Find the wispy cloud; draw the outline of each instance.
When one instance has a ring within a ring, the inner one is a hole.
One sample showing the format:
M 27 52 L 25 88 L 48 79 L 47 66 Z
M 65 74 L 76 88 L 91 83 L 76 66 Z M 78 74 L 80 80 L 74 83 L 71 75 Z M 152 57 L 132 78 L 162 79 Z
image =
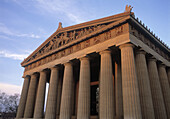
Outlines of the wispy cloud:
M 27 9 L 29 11 L 33 11 L 34 13 L 37 12 L 38 14 L 41 13 L 45 15 L 51 15 L 55 18 L 57 18 L 57 14 L 61 14 L 72 22 L 75 23 L 79 23 L 84 22 L 86 17 L 83 16 L 81 11 L 80 10 L 75 4 L 77 1 L 73 0 L 29 0 L 28 2 L 26 1 L 18 0 L 14 0 L 12 1 L 19 5 L 25 9 Z M 34 11 L 32 10 L 33 8 L 34 10 Z M 31 10 L 30 8 L 31 6 Z M 61 19 L 61 16 L 60 17 Z
M 14 85 L 2 83 L 0 83 L 0 91 L 3 92 L 4 92 L 11 95 L 16 93 L 19 94 L 20 94 L 21 90 L 21 86 Z
M 26 58 L 29 54 L 30 53 L 24 54 L 22 54 L 12 53 L 8 51 L 2 50 L 0 52 L 0 57 L 11 58 L 9 59 L 20 60 L 24 60 L 24 58 Z
M 0 35 L 0 39 L 3 39 L 12 40 L 14 40 L 4 35 Z
M 84 21 L 82 17 L 77 14 L 79 14 L 79 10 L 73 10 L 74 9 L 77 7 L 72 4 L 73 3 L 75 2 L 72 0 L 36 0 L 38 4 L 34 4 L 36 5 L 35 7 L 39 8 L 41 10 L 46 11 L 52 14 L 56 14 L 58 12 L 62 13 L 67 16 L 70 20 L 76 23 L 79 23 Z M 74 13 L 72 12 L 74 11 Z
M 5 24 L 1 23 L 0 24 L 0 33 L 3 34 L 11 36 L 21 37 L 25 37 L 36 38 L 40 38 L 40 36 L 38 35 L 32 34 L 34 33 L 27 34 L 19 33 L 15 31 L 8 28 Z

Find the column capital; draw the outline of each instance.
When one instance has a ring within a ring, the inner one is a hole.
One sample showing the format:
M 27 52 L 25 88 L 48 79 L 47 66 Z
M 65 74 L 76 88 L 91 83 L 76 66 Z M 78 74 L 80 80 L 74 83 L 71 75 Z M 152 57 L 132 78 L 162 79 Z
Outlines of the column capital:
M 39 72 L 40 73 L 47 73 L 47 69 L 44 69 Z
M 89 56 L 85 56 L 78 59 L 81 61 L 84 60 L 89 60 L 90 59 Z
M 125 47 L 130 47 L 134 48 L 136 46 L 131 43 L 126 43 L 119 46 L 120 50 L 121 49 Z
M 156 62 L 158 60 L 152 56 L 153 57 L 148 57 L 148 61 L 152 61 Z
M 57 70 L 61 68 L 58 66 L 53 66 L 55 67 L 51 67 L 50 70 Z
M 26 78 L 30 78 L 31 76 L 30 75 L 26 75 L 26 76 L 21 77 L 25 79 Z
M 31 77 L 35 77 L 36 79 L 38 77 L 38 73 L 37 72 L 32 74 L 31 73 Z
M 160 67 L 166 68 L 165 67 L 167 66 L 165 64 L 161 63 L 157 65 Z
M 106 53 L 110 54 L 112 52 L 108 49 L 107 49 L 103 51 L 102 51 L 99 53 L 100 55 L 104 53 Z
M 74 64 L 70 61 L 65 63 L 64 62 L 64 66 L 68 65 L 72 65 Z
M 146 52 L 142 49 L 138 49 L 136 52 L 136 54 L 142 54 L 146 55 Z

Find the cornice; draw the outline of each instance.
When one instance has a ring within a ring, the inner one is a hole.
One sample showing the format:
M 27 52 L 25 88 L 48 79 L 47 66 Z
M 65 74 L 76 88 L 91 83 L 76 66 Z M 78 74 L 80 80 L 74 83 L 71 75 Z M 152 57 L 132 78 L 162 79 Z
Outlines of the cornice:
M 141 29 L 147 33 L 147 35 L 148 35 L 153 38 L 155 42 L 159 44 L 161 47 L 165 49 L 169 52 L 170 52 L 170 48 L 164 43 L 159 39 L 158 38 L 158 37 L 154 35 L 156 34 L 152 34 L 154 33 L 149 30 L 151 29 L 147 29 L 149 28 L 143 24 L 142 23 L 142 22 L 137 19 L 139 18 L 136 19 L 135 17 L 131 16 L 131 21 L 140 27 Z
M 90 21 L 78 24 L 72 26 L 64 27 L 61 31 L 61 32 L 64 31 L 74 30 L 79 29 L 83 27 L 87 27 L 99 24 L 107 23 L 120 20 L 123 18 L 121 17 L 131 16 L 129 15 L 134 15 L 134 13 L 132 12 L 126 12 L 122 13 L 106 17 Z

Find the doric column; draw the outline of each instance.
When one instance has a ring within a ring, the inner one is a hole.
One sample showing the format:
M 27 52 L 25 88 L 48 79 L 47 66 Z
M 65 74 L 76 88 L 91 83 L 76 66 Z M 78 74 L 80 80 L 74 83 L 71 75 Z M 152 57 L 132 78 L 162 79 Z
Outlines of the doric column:
M 130 44 L 124 44 L 120 46 L 121 52 L 121 57 L 122 75 L 122 80 L 123 98 L 123 103 L 124 115 L 124 119 L 142 119 L 140 103 L 139 95 L 138 80 L 137 82 L 136 70 L 134 56 L 133 47 L 134 47 L 133 45 L 129 43 Z
M 119 118 L 123 118 L 123 104 L 122 89 L 122 83 L 121 72 L 121 68 L 120 61 L 116 61 L 115 64 L 115 90 L 116 104 L 116 117 L 119 119 Z
M 148 71 L 150 83 L 151 91 L 152 95 L 152 99 L 154 108 L 155 116 L 156 119 L 167 119 L 165 107 L 163 97 L 161 88 L 159 79 L 157 67 L 156 63 L 156 59 L 152 58 L 149 58 L 148 61 Z
M 40 73 L 40 77 L 38 87 L 37 96 L 35 105 L 34 118 L 43 118 L 44 114 L 44 106 L 45 96 L 46 86 L 47 74 L 46 73 L 48 72 L 44 71 L 41 71 Z
M 78 108 L 77 119 L 89 119 L 90 115 L 90 63 L 89 58 L 85 57 L 84 57 L 79 60 L 81 61 L 80 68 L 80 77 L 79 81 L 80 79 L 79 91 L 78 104 Z
M 101 61 L 100 76 L 100 85 L 99 89 L 100 95 L 99 93 L 100 98 L 99 105 L 99 118 L 102 119 L 113 119 L 115 117 L 114 108 L 114 99 L 113 82 L 112 67 L 111 52 L 107 50 L 100 52 L 101 57 Z
M 34 74 L 30 76 L 32 77 L 31 78 L 29 87 L 28 94 L 27 98 L 26 105 L 24 113 L 24 118 L 32 118 L 33 117 L 35 102 L 37 89 L 38 81 L 38 74 Z
M 71 111 L 72 113 L 71 109 L 72 95 L 73 75 L 73 68 L 71 63 L 69 62 L 63 65 L 65 65 L 64 74 L 63 83 L 62 96 L 61 101 L 60 114 L 60 118 L 58 119 L 70 119 L 71 117 Z
M 136 52 L 136 65 L 137 75 L 139 90 L 140 102 L 141 106 L 142 118 L 145 119 L 153 119 L 155 118 L 154 113 L 152 98 L 150 85 L 148 73 L 146 61 L 145 54 L 147 54 L 143 51 L 141 50 Z
M 25 107 L 27 99 L 27 97 L 29 86 L 30 80 L 30 76 L 26 76 L 24 79 L 24 82 L 21 95 L 19 106 L 17 111 L 17 115 L 16 118 L 23 118 L 24 114 Z
M 165 67 L 165 65 L 161 64 L 158 65 L 158 70 L 160 82 L 161 86 L 164 99 L 165 106 L 167 114 L 167 117 L 170 118 L 170 89 L 167 75 Z
M 59 79 L 57 91 L 57 102 L 56 115 L 58 116 L 60 112 L 61 99 L 62 89 L 62 79 Z
M 52 68 L 51 69 L 51 74 L 49 88 L 47 100 L 47 103 L 45 115 L 45 119 L 56 119 L 56 108 L 57 104 L 56 106 L 57 99 L 57 95 L 56 91 L 57 92 L 59 77 L 59 69 L 58 67 L 54 67 Z

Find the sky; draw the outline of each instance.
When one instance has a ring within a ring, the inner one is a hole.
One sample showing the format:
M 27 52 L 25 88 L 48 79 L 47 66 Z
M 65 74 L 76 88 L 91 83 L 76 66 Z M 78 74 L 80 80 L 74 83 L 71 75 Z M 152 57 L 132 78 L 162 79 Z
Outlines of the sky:
M 130 5 L 133 7 L 132 11 L 134 12 L 136 17 L 144 23 L 163 41 L 170 47 L 170 1 L 168 0 L 0 0 L 0 91 L 5 92 L 9 94 L 20 93 L 22 88 L 23 80 L 22 76 L 24 69 L 20 64 L 26 57 L 30 54 L 51 35 L 57 30 L 58 23 L 62 21 L 63 27 L 69 26 L 84 22 L 101 18 L 113 15 L 124 12 L 126 5 Z

